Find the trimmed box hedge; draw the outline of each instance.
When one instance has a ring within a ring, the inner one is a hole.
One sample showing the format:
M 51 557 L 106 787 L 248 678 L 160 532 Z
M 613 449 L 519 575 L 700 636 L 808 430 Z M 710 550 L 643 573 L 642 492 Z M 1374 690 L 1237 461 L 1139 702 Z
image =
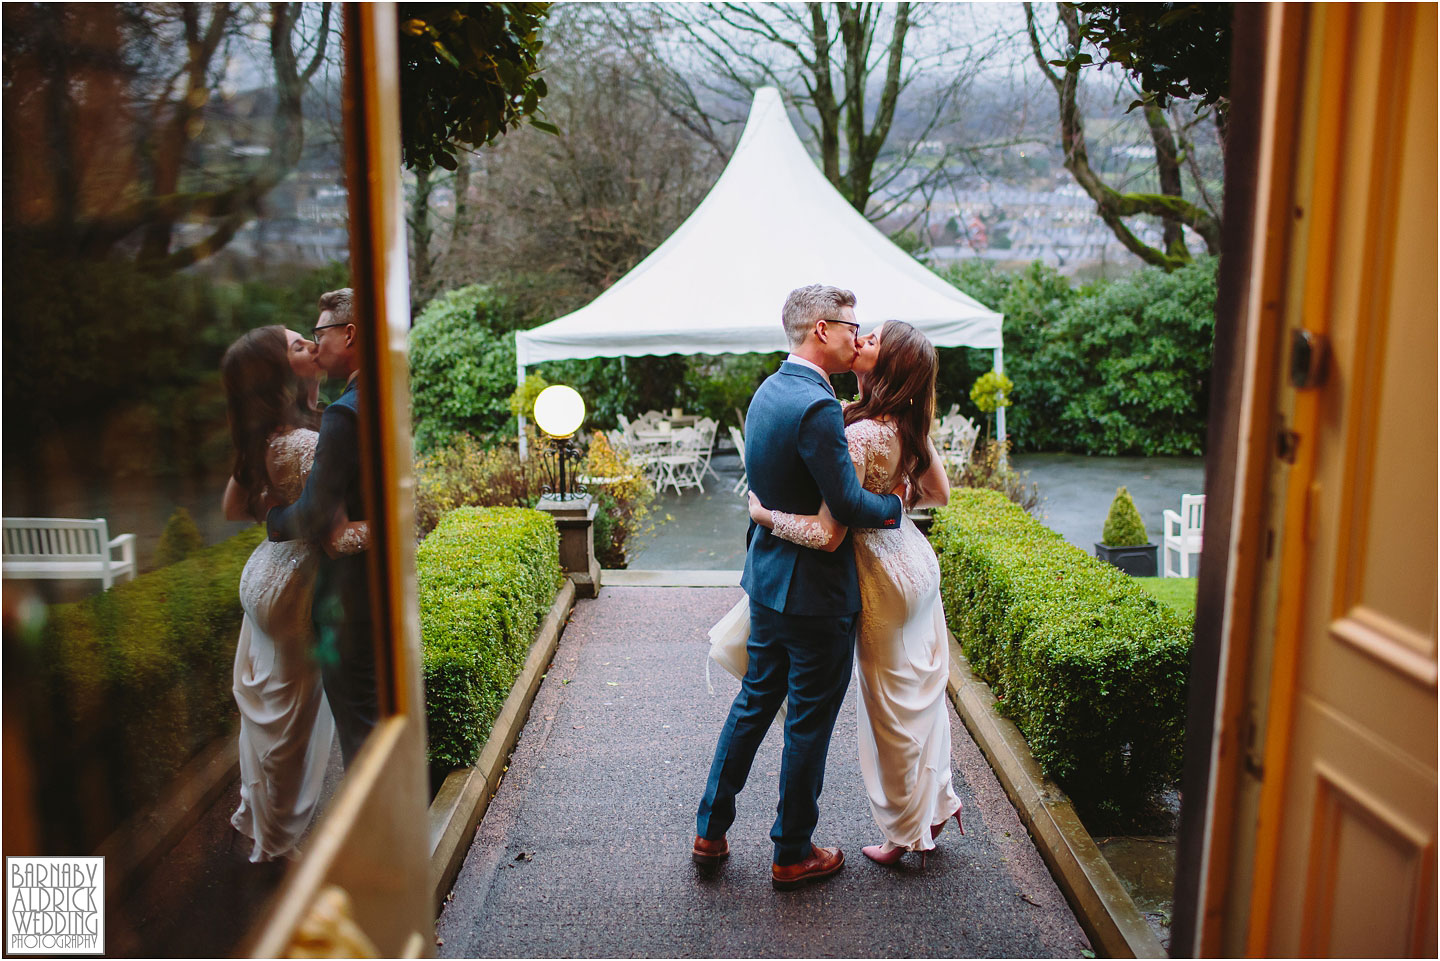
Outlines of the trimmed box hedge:
M 123 820 L 153 801 L 192 756 L 233 724 L 232 665 L 242 614 L 238 593 L 241 571 L 265 532 L 258 526 L 83 601 L 52 606 L 38 630 L 21 632 L 16 651 L 22 676 L 26 726 L 47 850 L 89 852 Z
M 446 768 L 469 766 L 476 761 L 497 716 L 523 666 L 540 623 L 549 610 L 563 580 L 559 562 L 559 535 L 552 517 L 541 512 L 522 508 L 460 508 L 445 515 L 416 551 L 430 764 Z
M 930 537 L 939 557 L 946 619 L 974 670 L 992 686 L 1005 714 L 1014 720 L 1046 774 L 1061 783 L 1078 803 L 1115 814 L 1135 813 L 1151 790 L 1178 781 L 1182 758 L 1191 626 L 1122 572 L 1085 554 L 996 491 L 958 488 L 947 507 L 937 509 Z

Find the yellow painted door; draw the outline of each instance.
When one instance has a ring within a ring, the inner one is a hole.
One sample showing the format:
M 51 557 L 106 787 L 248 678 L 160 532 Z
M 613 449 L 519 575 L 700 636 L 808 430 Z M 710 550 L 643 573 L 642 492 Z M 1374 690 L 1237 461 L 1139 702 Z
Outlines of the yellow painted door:
M 347 177 L 351 187 L 352 283 L 372 337 L 362 340 L 362 382 L 369 393 L 361 395 L 362 470 L 368 488 L 372 536 L 376 534 L 371 581 L 381 719 L 348 769 L 337 795 L 316 828 L 302 860 L 287 877 L 267 916 L 258 923 L 246 948 L 252 956 L 338 956 L 420 957 L 434 954 L 432 886 L 429 882 L 424 704 L 420 681 L 419 616 L 414 571 L 413 481 L 407 367 L 409 316 L 408 267 L 400 174 L 397 17 L 393 3 L 344 5 Z
M 1248 941 L 1249 954 L 1267 956 L 1436 956 L 1437 281 L 1436 9 L 1430 5 L 1317 5 L 1309 17 L 1289 265 L 1285 340 L 1302 328 L 1327 340 L 1331 352 L 1318 386 L 1296 388 L 1288 377 L 1276 400 L 1279 444 L 1274 482 L 1284 485 L 1280 592 Z

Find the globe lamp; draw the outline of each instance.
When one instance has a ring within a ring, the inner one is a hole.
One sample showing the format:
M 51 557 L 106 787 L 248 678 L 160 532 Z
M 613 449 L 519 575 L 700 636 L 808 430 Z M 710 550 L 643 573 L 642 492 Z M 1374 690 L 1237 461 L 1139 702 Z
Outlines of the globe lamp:
M 543 462 L 547 477 L 543 497 L 555 501 L 573 501 L 584 497 L 587 492 L 583 486 L 575 482 L 581 454 L 571 440 L 582 424 L 585 413 L 585 406 L 580 394 L 569 386 L 553 385 L 546 388 L 537 396 L 534 407 L 535 422 L 549 438 L 553 451 Z
M 536 423 L 546 433 L 555 438 L 567 438 L 573 436 L 582 423 L 585 413 L 585 405 L 579 393 L 569 386 L 553 385 L 544 389 L 536 398 L 534 409 Z

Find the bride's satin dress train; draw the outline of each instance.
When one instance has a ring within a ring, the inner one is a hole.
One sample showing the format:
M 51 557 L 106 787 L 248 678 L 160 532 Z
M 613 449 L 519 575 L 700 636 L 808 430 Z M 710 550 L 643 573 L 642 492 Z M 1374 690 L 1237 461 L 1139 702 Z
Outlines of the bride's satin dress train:
M 255 548 L 242 573 L 239 591 L 244 613 L 233 667 L 233 691 L 242 720 L 238 739 L 241 801 L 230 823 L 253 842 L 251 862 L 298 856 L 298 843 L 315 815 L 332 747 L 335 725 L 324 695 L 319 667 L 314 661 L 311 607 L 320 549 L 306 542 L 264 542 Z M 317 436 L 313 430 L 296 429 L 272 439 L 272 482 L 288 503 L 299 497 L 312 464 Z

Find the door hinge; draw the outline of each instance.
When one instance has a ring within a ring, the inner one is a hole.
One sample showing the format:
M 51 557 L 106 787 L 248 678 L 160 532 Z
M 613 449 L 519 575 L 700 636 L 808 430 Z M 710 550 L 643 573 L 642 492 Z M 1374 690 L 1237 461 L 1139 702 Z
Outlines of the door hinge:
M 1252 703 L 1247 709 L 1241 723 L 1240 744 L 1243 756 L 1243 764 L 1245 771 L 1257 780 L 1263 780 L 1264 772 L 1263 755 L 1257 748 L 1259 727 L 1255 714 L 1255 707 Z

